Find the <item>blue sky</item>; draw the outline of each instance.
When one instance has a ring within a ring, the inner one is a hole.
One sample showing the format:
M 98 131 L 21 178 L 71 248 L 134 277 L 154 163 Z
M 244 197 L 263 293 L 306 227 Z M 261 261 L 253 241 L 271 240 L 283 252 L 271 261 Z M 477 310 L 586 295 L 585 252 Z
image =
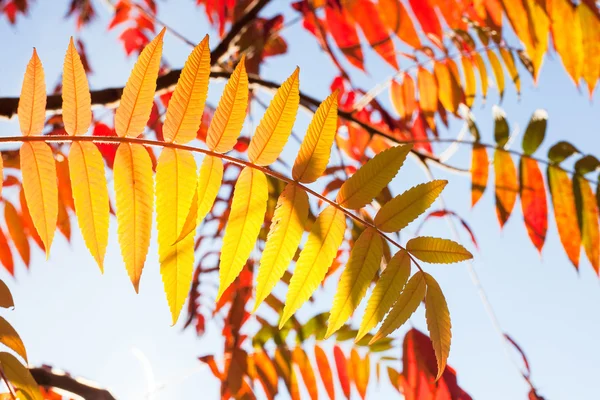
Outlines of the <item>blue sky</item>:
M 222 345 L 219 328 L 214 327 L 200 340 L 190 331 L 181 332 L 181 324 L 172 327 L 159 273 L 154 239 L 141 283 L 141 293 L 136 295 L 124 269 L 116 239 L 116 221 L 110 223 L 110 236 L 104 275 L 100 274 L 75 225 L 71 244 L 58 235 L 47 263 L 42 252 L 34 251 L 30 271 L 17 264 L 16 280 L 0 270 L 0 278 L 7 282 L 15 295 L 16 310 L 6 313 L 25 341 L 32 365 L 49 364 L 93 380 L 112 390 L 119 399 L 184 399 L 202 393 L 207 399 L 218 395 L 218 383 L 196 358 Z M 443 195 L 448 207 L 467 219 L 481 244 L 473 263 L 503 328 L 526 350 L 532 369 L 532 379 L 542 395 L 550 399 L 585 398 L 600 391 L 598 376 L 600 316 L 595 306 L 600 303 L 599 283 L 587 260 L 583 259 L 579 274 L 570 265 L 557 236 L 555 222 L 550 217 L 548 237 L 541 257 L 529 241 L 518 202 L 509 222 L 501 232 L 496 221 L 491 187 L 477 206 L 470 210 L 470 179 L 433 168 L 434 176 L 451 180 Z M 527 388 L 516 367 L 511 363 L 470 279 L 466 264 L 427 266 L 446 294 L 452 316 L 453 340 L 449 363 L 458 371 L 459 383 L 476 399 L 526 398 Z M 537 87 L 524 73 L 521 101 L 509 82 L 502 107 L 506 110 L 511 129 L 519 129 L 514 148 L 519 148 L 522 133 L 534 109 L 545 108 L 550 115 L 546 140 L 536 154 L 542 158 L 551 144 L 563 139 L 594 153 L 600 149 L 597 131 L 599 110 L 598 101 L 590 101 L 586 90 L 579 91 L 570 80 L 555 54 L 546 58 Z M 66 2 L 34 2 L 30 16 L 12 27 L 4 19 L 0 24 L 0 46 L 4 59 L 1 65 L 0 96 L 18 96 L 25 67 L 35 45 L 45 67 L 47 86 L 52 89 L 59 78 L 64 54 L 70 36 L 76 34 L 73 21 L 65 20 Z M 327 97 L 335 71 L 327 56 L 318 49 L 317 42 L 299 24 L 283 31 L 289 46 L 289 55 L 268 59 L 262 70 L 264 78 L 281 82 L 299 65 L 301 70 L 301 90 L 320 99 Z M 89 81 L 92 89 L 124 85 L 135 59 L 126 58 L 117 37 L 120 30 L 106 32 L 110 14 L 103 1 L 94 2 L 99 18 L 82 32 L 94 72 Z M 190 39 L 199 42 L 206 33 L 212 34 L 211 45 L 217 44 L 217 34 L 209 27 L 202 11 L 190 1 L 179 1 L 168 7 L 159 1 L 160 17 Z M 373 51 L 366 50 L 367 75 L 348 67 L 360 86 L 367 89 L 394 73 Z M 499 101 L 496 89 L 490 88 L 486 104 L 478 97 L 473 109 L 484 141 L 493 142 L 491 106 Z M 392 189 L 395 194 L 428 179 L 418 165 L 410 161 L 393 181 Z M 163 58 L 173 67 L 181 67 L 191 49 L 167 32 Z M 318 304 L 300 309 L 300 319 L 330 307 L 335 281 L 319 291 Z M 443 221 L 428 223 L 422 234 L 451 238 L 451 232 Z M 269 7 L 264 15 L 284 12 L 287 19 L 294 16 L 287 1 Z M 470 153 L 464 147 L 450 160 L 453 165 L 468 167 Z M 16 122 L 0 121 L 0 136 L 19 135 Z M 426 331 L 422 308 L 411 318 L 414 326 Z M 294 130 L 301 135 L 310 119 L 301 112 Z M 209 100 L 215 105 L 223 84 L 211 85 Z M 455 122 L 442 135 L 455 138 L 462 125 Z M 291 140 L 284 153 L 293 158 L 298 146 Z M 394 393 L 388 386 L 372 386 L 370 392 Z M 410 225 L 401 240 L 405 241 L 413 234 L 418 223 Z M 470 246 L 468 237 L 462 231 L 460 241 Z M 381 94 L 382 102 L 389 104 L 387 93 Z M 249 123 L 242 132 L 251 133 Z

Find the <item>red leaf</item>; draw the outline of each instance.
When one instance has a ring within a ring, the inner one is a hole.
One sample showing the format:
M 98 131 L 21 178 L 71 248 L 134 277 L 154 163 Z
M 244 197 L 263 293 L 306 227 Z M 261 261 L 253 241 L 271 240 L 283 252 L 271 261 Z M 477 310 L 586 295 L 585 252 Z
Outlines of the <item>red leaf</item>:
M 395 47 L 390 37 L 387 33 L 387 30 L 383 23 L 375 6 L 370 0 L 357 0 L 352 2 L 347 3 L 348 10 L 363 32 L 369 43 L 378 54 L 395 69 L 398 70 L 399 66 L 396 57 Z
M 344 394 L 347 399 L 350 399 L 351 391 L 350 383 L 347 360 L 343 352 L 339 346 L 335 345 L 333 350 L 334 358 L 338 375 L 338 378 Z
M 110 30 L 119 24 L 123 23 L 129 18 L 129 14 L 131 10 L 131 7 L 128 1 L 119 1 L 115 7 L 115 14 L 108 27 L 108 30 Z
M 334 389 L 333 378 L 331 368 L 327 358 L 326 354 L 322 348 L 315 344 L 315 357 L 317 365 L 322 381 L 330 400 L 335 400 L 335 393 Z
M 538 164 L 534 159 L 522 157 L 520 161 L 520 192 L 522 209 L 524 220 L 530 239 L 540 253 L 545 241 L 548 222 L 548 213 L 546 195 L 546 191 L 543 176 Z
M 14 263 L 12 253 L 6 237 L 2 229 L 0 227 L 0 261 L 5 268 L 10 274 L 14 276 Z
M 95 143 L 101 153 L 107 164 L 109 168 L 112 168 L 114 161 L 117 149 L 117 143 Z M 117 136 L 115 130 L 102 123 L 96 123 L 93 132 L 93 136 L 99 136 L 108 137 Z
M 413 123 L 411 130 L 412 137 L 415 141 L 414 148 L 423 150 L 431 154 L 433 152 L 431 144 L 428 140 L 426 129 L 426 125 L 425 118 L 423 114 L 419 108 L 417 110 L 417 115 Z
M 485 147 L 479 144 L 474 144 L 472 149 L 471 174 L 472 185 L 471 192 L 471 200 L 472 208 L 480 200 L 487 186 L 489 170 L 489 163 L 487 151 Z
M 421 43 L 410 16 L 400 0 L 378 0 L 379 13 L 384 24 L 391 30 L 403 41 L 413 48 L 417 49 L 421 47 Z
M 409 0 L 410 5 L 422 29 L 426 34 L 434 37 L 440 42 L 442 38 L 442 28 L 434 10 L 430 3 L 431 0 Z
M 328 5 L 325 9 L 326 22 L 330 33 L 339 48 L 351 64 L 364 71 L 364 60 L 360 42 L 354 23 L 348 17 L 346 11 L 334 5 L 332 6 Z
M 149 39 L 139 28 L 135 27 L 131 27 L 122 32 L 119 38 L 123 43 L 125 48 L 126 54 L 130 55 L 134 52 L 141 52 L 144 47 L 149 43 Z

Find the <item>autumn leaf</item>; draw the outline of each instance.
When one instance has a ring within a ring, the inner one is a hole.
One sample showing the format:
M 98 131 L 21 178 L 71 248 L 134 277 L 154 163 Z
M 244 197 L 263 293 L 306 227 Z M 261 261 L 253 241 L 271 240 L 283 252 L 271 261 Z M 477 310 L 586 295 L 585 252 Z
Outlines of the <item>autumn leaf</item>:
M 378 281 L 368 301 L 364 315 L 358 332 L 356 336 L 355 342 L 359 341 L 381 321 L 396 301 L 399 293 L 401 292 L 409 277 L 411 268 L 411 262 L 408 254 L 405 250 L 401 250 L 392 257 Z
M 334 345 L 333 352 L 340 385 L 344 394 L 347 399 L 350 399 L 351 389 L 351 380 L 349 375 L 348 362 L 342 350 L 338 345 Z
M 435 180 L 430 182 L 418 185 L 395 197 L 384 205 L 375 216 L 374 223 L 379 229 L 385 232 L 397 232 L 404 228 L 429 208 L 441 193 L 448 182 L 444 180 Z
M 139 282 L 145 262 L 150 242 L 154 201 L 154 187 L 152 165 L 148 152 L 144 147 L 138 144 L 122 143 L 117 150 L 114 165 L 114 183 L 116 202 L 116 216 L 118 228 L 117 233 L 123 259 L 129 276 L 137 293 L 139 289 Z
M 240 273 L 254 246 L 264 219 L 268 197 L 268 191 L 267 180 L 263 172 L 253 168 L 245 167 L 240 174 L 235 185 L 230 215 L 223 239 L 223 244 L 221 249 L 219 279 L 220 283 L 217 297 L 217 301 L 224 292 Z
M 261 120 L 251 141 L 248 150 L 248 155 L 251 162 L 262 166 L 271 164 L 278 158 L 290 135 L 294 124 L 299 103 L 299 67 L 290 76 L 279 88 Z
M 510 154 L 504 150 L 496 149 L 494 155 L 495 185 L 496 209 L 497 216 L 501 227 L 506 223 L 511 214 L 514 207 L 519 189 L 517 174 L 517 170 Z
M 296 185 L 290 182 L 279 196 L 259 266 L 258 273 L 254 312 L 273 289 L 283 275 L 295 254 L 302 238 L 309 210 L 309 201 L 306 192 Z
M 54 157 L 51 149 L 46 143 L 40 142 L 27 142 L 22 144 L 20 151 L 20 159 L 24 191 L 26 200 L 29 205 L 29 209 L 35 228 L 40 236 L 46 250 L 46 257 L 49 257 L 50 248 L 53 240 L 58 218 L 58 192 L 56 184 L 56 169 Z
M 292 353 L 292 359 L 294 364 L 298 366 L 300 372 L 307 390 L 311 399 L 312 400 L 318 400 L 318 388 L 315 376 L 313 371 L 313 367 L 310 360 L 304 350 L 300 347 L 296 347 Z
M 459 244 L 450 240 L 430 237 L 417 237 L 407 241 L 406 250 L 420 260 L 431 263 L 440 263 L 444 264 L 458 262 L 470 259 L 472 258 L 472 254 Z
M 345 215 L 342 211 L 335 207 L 329 206 L 319 215 L 312 227 L 305 245 L 296 263 L 295 269 L 290 282 L 286 298 L 284 310 L 279 323 L 280 330 L 285 323 L 315 291 L 325 276 L 335 257 L 338 249 L 342 242 L 346 226 Z
M 123 94 L 121 98 L 120 104 L 115 114 L 115 129 L 118 136 L 123 137 L 136 137 L 142 133 L 151 111 L 156 88 L 156 81 L 159 70 L 163 44 L 163 39 L 166 28 L 163 29 L 144 49 L 140 55 L 123 90 Z
M 91 109 L 91 99 L 85 69 L 71 37 L 67 52 L 65 56 L 63 70 L 62 95 L 63 102 L 62 109 L 62 114 L 65 130 L 70 135 L 82 135 L 86 133 L 91 123 L 92 114 Z
M 7 322 L 4 318 L 0 317 L 0 342 L 7 347 L 12 350 L 21 357 L 27 362 L 27 353 L 24 345 L 20 337 L 13 327 Z
M 351 209 L 358 209 L 371 202 L 389 183 L 394 178 L 401 167 L 406 157 L 412 148 L 411 145 L 394 146 L 378 154 L 365 164 L 343 184 L 338 193 L 336 200 L 341 206 Z
M 473 207 L 481 198 L 487 186 L 489 167 L 489 162 L 486 148 L 479 144 L 474 144 L 472 149 L 471 170 L 471 178 L 472 182 L 471 193 L 471 206 Z
M 325 352 L 320 346 L 316 345 L 315 344 L 314 348 L 316 364 L 322 381 L 330 400 L 335 400 L 335 395 L 333 377 L 330 365 Z
M 350 317 L 361 301 L 380 266 L 383 253 L 383 243 L 381 237 L 375 228 L 366 228 L 353 245 L 347 264 L 340 278 L 334 298 L 328 322 L 328 327 L 325 338 L 329 337 L 341 327 Z
M 21 131 L 24 136 L 38 135 L 42 133 L 45 120 L 46 96 L 45 76 L 42 64 L 38 56 L 35 47 L 32 56 L 28 64 L 22 86 L 17 113 Z
M 28 369 L 19 362 L 12 354 L 4 352 L 0 352 L 0 366 L 4 374 L 9 382 L 19 390 L 19 399 L 36 400 L 42 400 L 43 398 L 39 390 L 38 385 L 31 375 Z
M 166 142 L 186 143 L 196 138 L 196 134 L 201 122 L 207 95 L 210 71 L 210 52 L 208 44 L 209 39 L 207 34 L 201 43 L 197 45 L 187 59 L 169 103 L 163 129 L 163 135 Z
M 245 65 L 245 56 L 243 56 L 235 69 L 226 85 L 208 130 L 206 142 L 209 148 L 216 152 L 225 153 L 231 150 L 236 143 L 245 119 L 248 100 L 248 77 Z
M 412 20 L 406 9 L 400 0 L 379 0 L 377 3 L 381 19 L 386 26 L 397 35 L 399 39 L 406 43 L 413 48 L 421 48 L 421 42 L 413 24 Z
M 451 336 L 451 322 L 448 307 L 444 296 L 439 285 L 431 275 L 424 273 L 424 276 L 427 287 L 425 298 L 426 320 L 431 339 L 436 356 L 438 369 L 436 379 L 437 381 L 443 375 L 450 349 Z

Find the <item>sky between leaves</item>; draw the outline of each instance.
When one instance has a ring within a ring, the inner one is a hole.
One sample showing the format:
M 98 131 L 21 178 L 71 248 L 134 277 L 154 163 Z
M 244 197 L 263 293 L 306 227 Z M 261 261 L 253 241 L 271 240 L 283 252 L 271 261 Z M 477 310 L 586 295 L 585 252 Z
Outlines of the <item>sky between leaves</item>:
M 144 390 L 143 369 L 130 353 L 132 346 L 140 348 L 147 356 L 159 382 L 200 367 L 194 357 L 220 342 L 214 335 L 199 341 L 168 327 L 168 310 L 165 305 L 155 255 L 151 259 L 142 282 L 142 295 L 135 297 L 122 267 L 116 242 L 115 225 L 112 220 L 106 274 L 100 277 L 78 233 L 71 245 L 58 241 L 49 265 L 42 265 L 42 254 L 34 255 L 33 272 L 17 274 L 18 285 L 11 285 L 20 311 L 11 319 L 25 340 L 34 363 L 50 363 L 99 381 L 127 399 Z M 580 398 L 599 389 L 594 378 L 595 348 L 589 347 L 600 324 L 593 307 L 600 298 L 597 285 L 590 268 L 581 268 L 581 278 L 569 267 L 552 222 L 542 261 L 528 241 L 518 206 L 502 234 L 498 232 L 490 192 L 472 212 L 468 208 L 470 199 L 468 179 L 436 172 L 436 178 L 451 180 L 445 195 L 450 207 L 467 217 L 477 236 L 481 249 L 475 264 L 505 329 L 526 349 L 541 393 L 550 398 Z M 433 266 L 430 270 L 443 287 L 453 315 L 454 338 L 450 362 L 460 373 L 460 383 L 475 397 L 519 398 L 525 391 L 522 382 L 506 359 L 463 266 Z M 597 106 L 589 103 L 585 91 L 577 92 L 557 61 L 546 59 L 538 89 L 529 80 L 525 80 L 523 99 L 518 103 L 515 93 L 506 93 L 505 107 L 512 128 L 517 124 L 523 129 L 534 109 L 541 107 L 548 109 L 550 116 L 547 144 L 565 137 L 582 148 L 596 149 L 598 140 L 593 128 L 597 123 Z M 41 3 L 35 5 L 31 19 L 22 21 L 15 29 L 0 24 L 0 35 L 3 47 L 7 48 L 12 62 L 3 69 L 2 95 L 18 95 L 23 69 L 30 55 L 31 46 L 36 46 L 44 63 L 48 87 L 52 87 L 62 66 L 63 50 L 72 32 L 72 24 L 62 24 L 62 11 Z M 321 99 L 325 98 L 333 74 L 326 56 L 318 53 L 315 44 L 299 26 L 285 32 L 291 46 L 289 55 L 269 60 L 263 71 L 269 79 L 282 82 L 298 64 L 301 68 L 301 88 Z M 102 20 L 85 33 L 92 65 L 96 72 L 91 78 L 91 88 L 124 85 L 133 61 L 121 62 L 123 54 L 114 35 L 104 33 L 107 16 L 100 7 Z M 179 26 L 186 36 L 200 40 L 208 30 L 208 25 L 192 21 L 191 14 L 202 20 L 203 16 L 190 5 L 189 10 L 164 8 L 164 20 Z M 209 374 L 204 371 L 181 383 L 168 386 L 157 398 L 181 398 L 212 386 Z M 358 83 L 369 88 L 393 72 L 375 56 L 367 54 L 369 77 L 357 73 Z M 474 111 L 483 136 L 491 139 L 491 106 L 497 99 L 492 88 L 486 107 L 476 101 Z M 167 34 L 164 57 L 173 65 L 182 65 L 190 49 Z M 396 193 L 428 179 L 413 165 L 402 170 L 393 187 Z M 447 226 L 440 221 L 430 224 L 423 232 L 448 237 Z M 2 122 L 2 135 L 17 134 L 16 124 Z M 468 153 L 459 153 L 453 160 L 456 164 L 467 165 Z M 266 13 L 289 12 L 289 7 L 277 5 L 267 9 Z M 133 381 L 124 382 L 121 371 L 126 367 L 133 372 Z M 216 85 L 209 93 L 209 101 L 216 102 L 221 89 Z M 332 302 L 326 293 L 316 307 L 324 309 Z M 308 122 L 305 116 L 296 126 L 301 133 Z M 415 317 L 414 325 L 425 329 L 423 317 Z M 448 135 L 454 135 L 461 126 L 453 126 Z M 311 62 L 307 62 L 303 54 L 311 54 Z M 156 247 L 151 247 L 150 254 L 156 254 Z

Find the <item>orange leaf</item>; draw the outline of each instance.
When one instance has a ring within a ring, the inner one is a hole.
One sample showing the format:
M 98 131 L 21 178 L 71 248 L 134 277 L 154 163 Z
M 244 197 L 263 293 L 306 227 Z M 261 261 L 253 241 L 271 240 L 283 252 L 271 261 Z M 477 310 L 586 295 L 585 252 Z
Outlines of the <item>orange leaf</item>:
M 67 52 L 65 56 L 63 70 L 63 83 L 62 94 L 63 106 L 62 106 L 64 126 L 66 132 L 70 135 L 82 135 L 86 133 L 91 123 L 92 116 L 91 105 L 91 99 L 85 69 L 71 37 Z
M 363 360 L 361 358 L 356 349 L 357 348 L 352 348 L 350 358 L 351 366 L 353 373 L 354 383 L 357 390 L 362 399 L 365 399 L 370 373 L 370 363 L 369 354 L 368 352 Z
M 4 206 L 4 215 L 8 231 L 17 250 L 26 266 L 29 266 L 30 258 L 30 248 L 28 239 L 24 229 L 24 225 L 18 212 L 12 203 L 5 201 Z
M 44 72 L 42 64 L 34 47 L 32 56 L 28 64 L 22 86 L 20 99 L 17 112 L 21 131 L 24 136 L 36 135 L 41 134 L 43 129 L 45 120 L 46 92 Z
M 434 67 L 434 71 L 439 90 L 439 99 L 443 107 L 454 114 L 458 109 L 459 104 L 462 100 L 462 92 L 458 78 L 454 71 L 456 66 L 450 59 L 445 62 L 435 62 Z
M 561 242 L 570 260 L 577 269 L 579 262 L 581 242 L 581 234 L 578 226 L 573 187 L 571 180 L 568 174 L 557 166 L 548 166 L 548 179 L 556 224 Z
M 399 67 L 396 57 L 396 53 L 394 45 L 381 19 L 376 7 L 371 0 L 356 0 L 351 2 L 347 2 L 345 5 L 354 19 L 358 24 L 363 32 L 369 43 L 378 54 L 389 64 L 398 71 Z
M 438 88 L 436 80 L 433 74 L 424 68 L 419 67 L 417 76 L 418 82 L 419 101 L 423 115 L 430 129 L 435 130 L 435 121 L 434 116 L 437 109 L 438 99 Z
M 292 359 L 294 364 L 298 366 L 305 385 L 310 396 L 311 400 L 318 400 L 318 388 L 314 373 L 313 368 L 307 355 L 303 349 L 297 346 L 292 353 Z
M 599 265 L 600 251 L 599 213 L 592 189 L 589 183 L 583 176 L 577 175 L 574 179 L 574 190 L 579 192 L 575 199 L 580 198 L 579 221 L 581 229 L 581 236 L 582 244 L 588 259 L 598 275 L 600 271 Z
M 488 79 L 487 70 L 483 59 L 480 53 L 475 53 L 473 56 L 476 67 L 479 73 L 482 91 L 482 96 L 485 101 L 487 95 L 488 83 Z
M 495 184 L 496 206 L 497 215 L 501 228 L 506 223 L 511 214 L 514 207 L 519 189 L 516 167 L 509 153 L 500 149 L 496 149 L 494 156 Z
M 474 101 L 477 88 L 476 89 L 476 84 L 474 71 L 473 66 L 473 62 L 470 58 L 466 57 L 461 57 L 461 63 L 463 68 L 463 72 L 465 77 L 465 104 L 469 107 L 471 107 Z
M 407 121 L 411 119 L 413 113 L 416 108 L 415 91 L 415 85 L 413 79 L 406 73 L 401 84 L 393 80 L 390 88 L 390 92 L 392 103 L 401 118 Z
M 338 345 L 334 345 L 333 352 L 339 381 L 343 392 L 346 398 L 350 400 L 351 390 L 350 383 L 351 385 L 348 368 L 348 363 L 346 358 L 342 350 Z
M 482 196 L 486 188 L 488 179 L 489 169 L 489 162 L 486 148 L 479 144 L 474 144 L 472 150 L 471 173 L 472 185 L 471 192 L 472 208 L 477 203 Z
M 548 213 L 545 188 L 542 173 L 537 162 L 530 158 L 523 157 L 520 161 L 520 189 L 521 203 L 524 220 L 530 239 L 537 249 L 541 252 L 546 237 Z
M 335 6 L 333 7 L 325 7 L 325 13 L 326 23 L 333 38 L 338 47 L 351 64 L 364 71 L 364 59 L 359 38 L 354 24 L 349 17 L 347 12 L 342 8 Z
M 0 261 L 5 268 L 10 274 L 14 276 L 14 263 L 12 253 L 6 237 L 3 230 L 0 227 Z
M 378 3 L 380 17 L 384 24 L 391 30 L 403 41 L 413 48 L 417 49 L 421 47 L 421 42 L 413 24 L 411 18 L 403 4 L 398 0 L 379 0 Z
M 34 225 L 41 238 L 45 248 L 47 258 L 53 240 L 58 218 L 58 192 L 56 182 L 56 169 L 54 157 L 51 149 L 46 143 L 40 142 L 23 143 L 20 152 L 20 157 L 23 180 L 23 185 L 25 196 Z
M 578 85 L 580 80 L 582 71 L 584 54 L 582 44 L 582 34 L 581 27 L 576 8 L 570 0 L 552 0 L 547 3 L 551 20 L 552 40 L 557 52 L 561 58 L 562 63 L 576 85 Z
M 431 5 L 429 0 L 409 0 L 409 3 L 422 29 L 430 38 L 432 37 L 440 41 L 442 37 L 442 30 L 441 25 L 436 15 L 435 11 Z
M 315 357 L 317 365 L 323 384 L 330 399 L 331 400 L 335 400 L 335 393 L 332 373 L 330 365 L 328 360 L 326 354 L 322 348 L 315 344 Z
M 586 83 L 591 97 L 600 75 L 600 20 L 596 14 L 597 10 L 591 10 L 589 5 L 582 1 L 577 7 L 577 12 L 581 29 L 583 53 L 582 76 Z

